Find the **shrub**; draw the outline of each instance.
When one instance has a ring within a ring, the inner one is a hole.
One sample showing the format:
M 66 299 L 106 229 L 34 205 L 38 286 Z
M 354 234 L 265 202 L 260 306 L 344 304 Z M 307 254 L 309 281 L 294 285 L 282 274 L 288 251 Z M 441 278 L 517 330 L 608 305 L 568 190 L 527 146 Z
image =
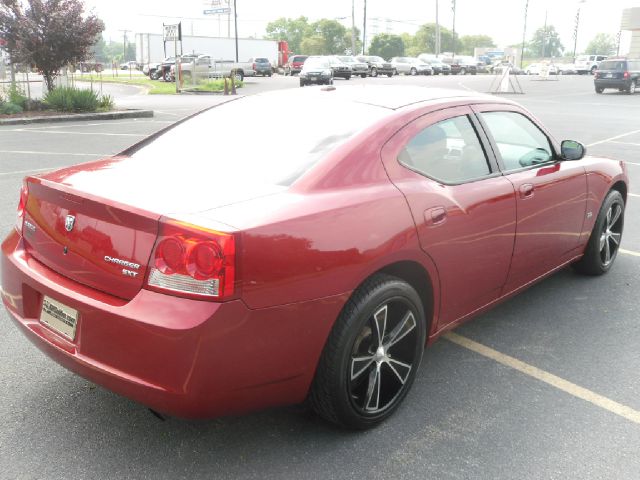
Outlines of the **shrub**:
M 6 103 L 0 103 L 0 114 L 9 114 L 7 115 L 15 114 L 23 112 L 23 108 L 20 105 L 10 102 Z
M 17 85 L 13 85 L 7 92 L 7 99 L 9 103 L 20 106 L 21 109 L 23 110 L 27 108 L 28 98 L 24 94 L 24 93 Z
M 111 96 L 107 95 L 100 96 L 96 91 L 85 89 L 80 89 L 73 87 L 58 87 L 48 92 L 44 99 L 44 103 L 50 106 L 56 110 L 68 112 L 94 112 L 98 110 L 110 110 L 113 106 L 113 100 Z

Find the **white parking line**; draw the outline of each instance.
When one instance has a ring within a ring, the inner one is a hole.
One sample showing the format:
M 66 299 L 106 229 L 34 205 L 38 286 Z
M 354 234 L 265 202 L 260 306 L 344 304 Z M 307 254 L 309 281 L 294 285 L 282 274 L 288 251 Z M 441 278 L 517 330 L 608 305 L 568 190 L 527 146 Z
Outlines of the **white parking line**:
M 455 333 L 450 332 L 443 335 L 446 339 L 458 345 L 543 382 L 565 392 L 637 424 L 640 424 L 640 412 L 566 380 L 512 357 L 479 343 Z
M 628 165 L 631 165 L 640 166 L 640 163 L 625 161 L 624 163 Z
M 640 197 L 640 195 L 638 194 L 629 193 L 626 195 L 633 197 Z
M 640 257 L 640 252 L 637 252 L 620 248 L 619 251 L 621 253 L 634 256 Z
M 53 152 L 31 151 L 18 151 L 4 150 L 0 150 L 0 153 L 15 154 L 40 155 L 47 155 L 70 156 L 87 156 L 104 157 L 112 154 L 87 153 L 79 153 L 57 152 Z
M 604 143 L 610 142 L 610 141 L 619 139 L 620 138 L 630 135 L 638 133 L 640 133 L 640 130 L 635 130 L 626 133 L 615 136 L 599 141 L 587 145 L 585 146 L 590 147 Z
M 627 142 L 615 141 L 611 141 L 611 143 L 626 145 L 636 146 L 640 146 L 640 143 Z
M 41 172 L 54 170 L 55 169 L 64 168 L 64 166 L 57 167 L 53 166 L 55 167 L 51 167 L 36 169 L 24 170 L 20 171 L 4 172 L 0 172 L 0 176 L 6 176 L 20 174 L 24 174 Z

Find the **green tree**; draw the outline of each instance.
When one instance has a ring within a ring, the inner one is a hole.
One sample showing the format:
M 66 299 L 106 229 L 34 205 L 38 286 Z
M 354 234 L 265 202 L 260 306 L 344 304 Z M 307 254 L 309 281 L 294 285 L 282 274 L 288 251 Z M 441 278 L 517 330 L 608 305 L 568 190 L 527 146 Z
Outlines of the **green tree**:
M 587 47 L 585 51 L 586 54 L 605 55 L 609 55 L 613 54 L 616 50 L 616 42 L 613 36 L 603 33 L 599 33 L 591 40 Z
M 403 40 L 401 36 L 392 34 L 379 34 L 373 37 L 369 49 L 369 54 L 383 57 L 385 59 L 389 59 L 398 56 L 403 56 L 405 52 L 405 48 Z
M 435 53 L 436 37 L 436 23 L 429 23 L 421 26 L 416 33 L 410 48 L 412 56 L 416 56 L 421 53 Z M 453 32 L 442 26 L 440 28 L 441 48 L 441 52 L 454 52 Z M 455 52 L 458 53 L 462 50 L 462 45 L 457 34 L 456 36 Z
M 345 27 L 336 20 L 322 19 L 311 25 L 311 30 L 315 36 L 318 36 L 322 38 L 324 42 L 324 47 L 323 54 L 344 54 L 350 47 L 351 43 L 350 38 L 350 33 L 347 42 L 347 31 Z
M 550 25 L 549 26 L 540 28 L 535 31 L 532 38 L 527 47 L 528 53 L 534 57 L 556 57 L 561 56 L 564 49 L 557 32 L 554 26 Z
M 305 55 L 324 55 L 326 50 L 325 47 L 325 42 L 324 38 L 318 35 L 313 35 L 315 36 L 305 37 L 301 43 L 300 52 Z
M 463 36 L 459 39 L 462 46 L 460 52 L 461 54 L 468 55 L 473 55 L 475 48 L 492 47 L 496 47 L 495 43 L 492 38 L 486 35 L 466 35 L 468 36 Z
M 295 53 L 302 53 L 301 45 L 304 39 L 311 35 L 311 27 L 307 17 L 301 16 L 295 19 L 281 17 L 267 24 L 266 31 L 266 38 L 274 40 L 283 40 L 288 42 L 289 50 Z
M 91 48 L 95 43 L 97 37 L 104 29 L 104 23 L 94 15 L 85 15 L 83 2 L 79 0 L 0 0 L 0 35 L 7 43 L 7 48 L 14 62 L 36 65 L 45 80 L 48 90 L 54 90 L 54 80 L 61 68 L 69 64 L 85 60 L 91 55 Z
M 354 30 L 355 36 L 355 51 L 350 53 L 353 55 L 357 55 L 362 52 L 362 48 L 361 33 L 359 29 L 356 26 Z M 351 51 L 351 28 L 347 28 L 346 31 L 344 40 L 348 50 Z

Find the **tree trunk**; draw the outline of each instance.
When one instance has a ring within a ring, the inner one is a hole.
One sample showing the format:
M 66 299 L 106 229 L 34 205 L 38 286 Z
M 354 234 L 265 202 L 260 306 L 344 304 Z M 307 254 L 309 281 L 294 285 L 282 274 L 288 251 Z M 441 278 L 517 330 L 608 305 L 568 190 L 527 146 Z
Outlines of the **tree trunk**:
M 55 88 L 55 84 L 54 81 L 56 76 L 56 72 L 42 72 L 43 78 L 47 87 L 47 92 L 51 91 Z

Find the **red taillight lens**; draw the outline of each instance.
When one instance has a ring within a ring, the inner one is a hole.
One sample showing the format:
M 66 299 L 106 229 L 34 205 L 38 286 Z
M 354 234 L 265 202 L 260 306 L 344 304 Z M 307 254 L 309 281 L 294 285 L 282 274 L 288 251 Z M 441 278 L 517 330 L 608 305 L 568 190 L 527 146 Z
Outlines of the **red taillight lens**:
M 255 72 L 256 69 L 256 63 L 253 63 L 252 68 Z
M 630 74 L 628 71 L 625 71 L 623 74 L 623 78 L 629 78 Z
M 21 188 L 19 201 L 17 209 L 16 225 L 15 226 L 18 232 L 21 233 L 22 231 L 23 223 L 27 204 L 28 194 L 28 188 L 26 183 L 24 183 Z
M 148 289 L 194 298 L 206 298 L 218 300 L 229 299 L 235 292 L 235 238 L 233 234 L 211 230 L 176 221 L 168 221 L 161 224 L 161 230 L 152 257 L 147 284 Z

